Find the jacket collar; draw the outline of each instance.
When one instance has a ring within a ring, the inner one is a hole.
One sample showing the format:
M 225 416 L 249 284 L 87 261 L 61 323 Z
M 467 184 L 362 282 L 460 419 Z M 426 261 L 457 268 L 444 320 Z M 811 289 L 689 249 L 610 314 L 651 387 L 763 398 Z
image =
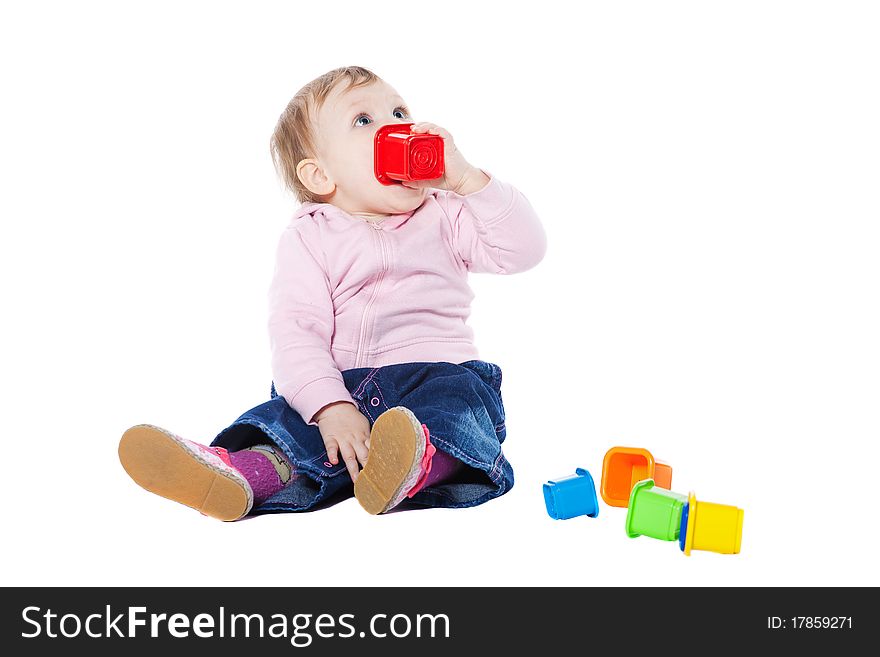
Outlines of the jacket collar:
M 377 222 L 371 222 L 353 215 L 330 203 L 322 203 L 308 202 L 302 204 L 295 212 L 292 218 L 293 221 L 307 215 L 312 215 L 319 214 L 328 219 L 337 219 L 351 222 L 370 223 L 383 230 L 392 230 L 397 228 L 409 219 L 418 209 L 404 213 L 398 214 L 392 214 Z

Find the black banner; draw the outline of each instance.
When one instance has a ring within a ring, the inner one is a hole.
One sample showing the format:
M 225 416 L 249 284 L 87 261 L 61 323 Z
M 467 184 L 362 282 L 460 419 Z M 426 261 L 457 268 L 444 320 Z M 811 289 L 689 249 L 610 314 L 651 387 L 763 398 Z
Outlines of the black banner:
M 255 648 L 263 655 L 290 654 L 330 655 L 354 648 L 394 655 L 446 655 L 451 650 L 485 649 L 531 654 L 551 650 L 618 645 L 622 654 L 668 649 L 687 654 L 753 646 L 840 649 L 856 645 L 856 634 L 868 635 L 878 610 L 867 590 L 832 588 L 393 588 L 292 588 L 3 588 L 1 646 L 52 654 L 54 650 L 82 648 L 92 654 L 117 654 L 128 645 L 160 648 L 164 655 L 190 654 L 193 648 L 210 648 L 213 654 L 241 654 L 242 649 Z

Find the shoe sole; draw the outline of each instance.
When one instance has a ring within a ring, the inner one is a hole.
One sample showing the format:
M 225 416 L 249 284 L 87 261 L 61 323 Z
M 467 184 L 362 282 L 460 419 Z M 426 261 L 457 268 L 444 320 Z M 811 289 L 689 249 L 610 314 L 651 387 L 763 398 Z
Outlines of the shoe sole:
M 121 464 L 132 479 L 143 488 L 162 497 L 181 503 L 211 517 L 224 521 L 234 521 L 249 513 L 253 503 L 248 484 L 231 472 L 209 462 L 207 455 L 203 457 L 184 445 L 181 438 L 154 425 L 137 425 L 127 430 L 121 438 L 118 451 Z
M 354 494 L 361 506 L 370 514 L 377 515 L 396 505 L 416 483 L 425 449 L 424 431 L 415 415 L 406 407 L 394 407 L 380 415 L 374 423 L 370 435 L 370 446 L 367 462 L 355 481 Z

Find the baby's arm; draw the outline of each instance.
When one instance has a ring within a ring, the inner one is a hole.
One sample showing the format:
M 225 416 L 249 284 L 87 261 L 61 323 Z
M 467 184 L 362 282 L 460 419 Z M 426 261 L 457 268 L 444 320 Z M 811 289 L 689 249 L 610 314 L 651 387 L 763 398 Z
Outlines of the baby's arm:
M 521 272 L 532 268 L 541 261 L 546 251 L 546 237 L 541 221 L 525 196 L 510 184 L 502 181 L 481 169 L 489 181 L 482 188 L 465 195 L 440 191 L 437 200 L 451 223 L 453 244 L 469 271 L 505 274 Z
M 271 353 L 271 367 L 276 390 L 309 425 L 318 426 L 314 416 L 324 407 L 335 402 L 354 402 L 330 353 L 331 338 L 334 328 L 334 315 L 329 278 L 297 226 L 289 226 L 282 234 L 277 247 L 275 269 L 269 292 L 269 316 L 268 325 Z

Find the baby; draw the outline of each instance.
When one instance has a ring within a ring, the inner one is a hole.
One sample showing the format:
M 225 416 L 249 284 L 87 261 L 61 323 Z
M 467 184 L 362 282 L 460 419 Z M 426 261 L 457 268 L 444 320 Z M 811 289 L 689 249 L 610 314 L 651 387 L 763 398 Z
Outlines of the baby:
M 364 67 L 336 68 L 306 85 L 294 96 L 281 116 L 270 143 L 276 170 L 302 204 L 280 236 L 268 299 L 272 378 L 270 400 L 246 412 L 205 446 L 148 423 L 130 427 L 120 439 L 119 456 L 125 471 L 143 488 L 225 522 L 263 513 L 304 511 L 354 495 L 366 512 L 378 514 L 406 506 L 459 508 L 478 505 L 509 491 L 514 482 L 513 470 L 500 448 L 506 436 L 500 366 L 479 359 L 468 320 L 473 293 L 467 282 L 468 272 L 517 273 L 535 266 L 544 256 L 547 241 L 539 218 L 522 192 L 467 161 L 447 130 L 432 123 L 415 122 L 411 132 L 438 135 L 444 143 L 445 174 L 434 180 L 383 185 L 374 174 L 374 134 L 383 124 L 413 122 L 408 108 L 396 90 Z

